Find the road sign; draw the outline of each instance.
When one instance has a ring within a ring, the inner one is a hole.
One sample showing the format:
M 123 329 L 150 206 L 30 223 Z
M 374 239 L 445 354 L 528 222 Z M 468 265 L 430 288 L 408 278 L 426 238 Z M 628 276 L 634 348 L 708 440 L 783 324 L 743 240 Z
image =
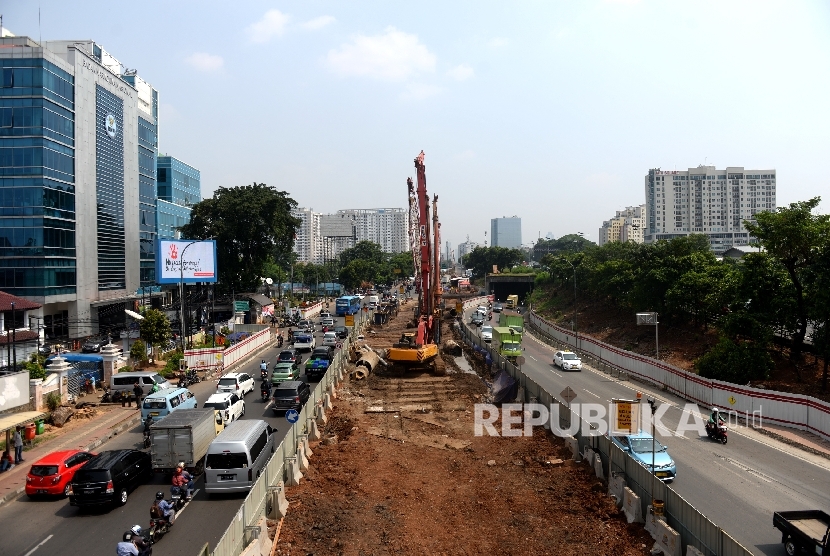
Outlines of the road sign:
M 247 301 L 235 301 L 234 304 L 234 308 L 235 312 L 245 312 L 249 311 L 249 302 Z
M 563 390 L 560 394 L 565 401 L 570 404 L 571 401 L 577 397 L 576 393 L 572 388 L 568 386 Z
M 341 342 L 337 342 L 335 347 L 337 348 L 335 349 L 340 349 L 342 348 L 342 344 Z
M 291 410 L 286 411 L 285 416 L 288 422 L 292 424 L 296 423 L 299 419 L 299 413 L 295 410 L 291 409 Z
M 516 360 L 518 366 L 522 366 L 525 362 L 525 357 L 523 356 L 518 356 Z
M 640 430 L 640 420 L 641 406 L 639 400 L 612 399 L 612 405 L 611 410 L 612 412 L 611 435 L 624 435 L 636 433 Z
M 731 404 L 729 405 L 734 405 L 737 401 L 735 397 L 734 396 L 730 396 L 727 401 Z
M 344 325 L 348 327 L 353 327 L 354 325 L 354 315 L 345 315 L 344 320 L 345 318 L 345 322 Z

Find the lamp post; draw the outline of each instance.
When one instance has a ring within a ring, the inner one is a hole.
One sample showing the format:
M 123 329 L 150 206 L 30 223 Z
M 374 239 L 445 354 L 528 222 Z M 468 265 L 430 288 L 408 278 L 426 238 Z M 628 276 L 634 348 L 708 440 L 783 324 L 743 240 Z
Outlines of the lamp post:
M 573 322 L 574 320 L 575 343 L 575 349 L 578 349 L 578 336 L 577 313 L 577 298 L 576 277 L 575 266 L 567 259 L 560 257 L 561 260 L 568 263 L 572 267 L 574 280 L 574 315 Z
M 182 353 L 185 351 L 185 345 L 184 338 L 187 333 L 187 328 L 185 320 L 184 303 L 184 283 L 183 279 L 184 257 L 186 250 L 192 245 L 204 241 L 215 239 L 212 235 L 211 237 L 205 239 L 195 240 L 188 243 L 182 250 L 180 258 L 180 317 L 182 337 L 181 341 Z

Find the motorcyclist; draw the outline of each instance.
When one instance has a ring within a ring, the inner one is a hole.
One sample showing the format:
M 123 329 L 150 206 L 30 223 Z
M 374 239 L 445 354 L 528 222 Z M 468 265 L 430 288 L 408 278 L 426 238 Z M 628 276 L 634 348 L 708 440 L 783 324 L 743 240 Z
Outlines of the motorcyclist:
M 264 379 L 261 385 L 261 395 L 264 397 L 270 397 L 271 391 L 271 385 L 270 381 Z
M 185 500 L 189 500 L 192 495 L 193 488 L 193 478 L 191 474 L 184 469 L 184 463 L 180 462 L 177 467 L 172 479 L 172 485 L 180 488 L 181 489 L 185 489 Z
M 156 498 L 151 509 L 151 517 L 156 518 L 162 517 L 172 526 L 175 520 L 175 510 L 173 504 L 165 499 L 163 492 L 160 491 L 156 493 Z
M 711 427 L 715 429 L 719 426 L 724 424 L 725 420 L 717 407 L 713 407 L 713 409 L 707 424 Z
M 117 556 L 150 556 L 152 553 L 152 548 L 143 536 L 141 526 L 135 525 L 129 530 L 123 534 L 122 541 L 117 544 L 116 550 Z
M 265 360 L 263 359 L 260 364 L 260 369 L 261 373 L 266 372 L 267 372 L 267 364 Z

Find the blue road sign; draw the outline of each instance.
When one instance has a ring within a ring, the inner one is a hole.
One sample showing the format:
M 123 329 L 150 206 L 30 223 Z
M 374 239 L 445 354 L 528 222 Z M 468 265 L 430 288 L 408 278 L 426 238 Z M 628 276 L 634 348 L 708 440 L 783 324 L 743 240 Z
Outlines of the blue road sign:
M 285 416 L 288 422 L 292 424 L 297 422 L 299 419 L 299 413 L 295 410 L 291 409 L 291 410 L 286 411 Z

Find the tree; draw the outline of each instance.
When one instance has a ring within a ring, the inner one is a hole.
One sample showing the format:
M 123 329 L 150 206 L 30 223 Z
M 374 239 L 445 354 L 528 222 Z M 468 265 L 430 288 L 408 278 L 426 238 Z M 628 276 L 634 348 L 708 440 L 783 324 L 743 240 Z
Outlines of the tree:
M 298 204 L 285 193 L 263 184 L 254 183 L 250 186 L 217 189 L 212 197 L 194 205 L 189 223 L 181 227 L 182 236 L 191 239 L 215 238 L 217 243 L 217 259 L 219 278 L 219 287 L 226 291 L 254 291 L 260 284 L 259 277 L 263 276 L 269 262 L 289 260 L 295 237 L 301 221 L 291 215 L 291 210 Z
M 358 243 L 353 247 L 345 250 L 340 254 L 340 262 L 342 267 L 347 266 L 352 260 L 362 260 L 372 264 L 381 265 L 386 261 L 386 257 L 380 245 L 370 241 L 365 240 Z
M 752 342 L 736 342 L 724 337 L 717 345 L 701 357 L 695 364 L 701 376 L 708 378 L 736 384 L 745 384 L 752 380 L 761 380 L 767 378 L 773 367 L 772 359 L 765 348 Z
M 498 247 L 476 247 L 465 259 L 465 266 L 472 269 L 474 278 L 480 278 L 493 271 L 493 266 L 496 266 L 500 270 L 508 269 L 520 263 L 524 260 L 524 253 L 518 249 L 510 249 L 496 246 Z
M 137 339 L 132 345 L 130 349 L 130 357 L 134 360 L 138 362 L 143 362 L 147 360 L 147 348 L 145 343 L 141 339 Z
M 359 288 L 363 282 L 368 282 L 373 283 L 375 279 L 375 268 L 370 262 L 360 259 L 356 259 L 351 261 L 341 269 L 339 277 L 340 283 L 348 289 L 353 290 Z
M 164 313 L 156 309 L 151 309 L 144 312 L 144 319 L 140 321 L 140 334 L 142 339 L 150 346 L 158 346 L 166 344 L 172 338 L 172 332 L 169 320 Z
M 814 215 L 813 211 L 821 201 L 819 196 L 807 201 L 792 203 L 787 207 L 781 207 L 774 212 L 765 211 L 755 215 L 757 225 L 746 220 L 744 224 L 749 233 L 756 238 L 771 256 L 778 260 L 786 270 L 794 288 L 796 317 L 796 327 L 791 333 L 792 344 L 791 359 L 796 362 L 800 359 L 808 326 L 810 301 L 805 286 L 805 278 L 830 239 L 830 215 Z

